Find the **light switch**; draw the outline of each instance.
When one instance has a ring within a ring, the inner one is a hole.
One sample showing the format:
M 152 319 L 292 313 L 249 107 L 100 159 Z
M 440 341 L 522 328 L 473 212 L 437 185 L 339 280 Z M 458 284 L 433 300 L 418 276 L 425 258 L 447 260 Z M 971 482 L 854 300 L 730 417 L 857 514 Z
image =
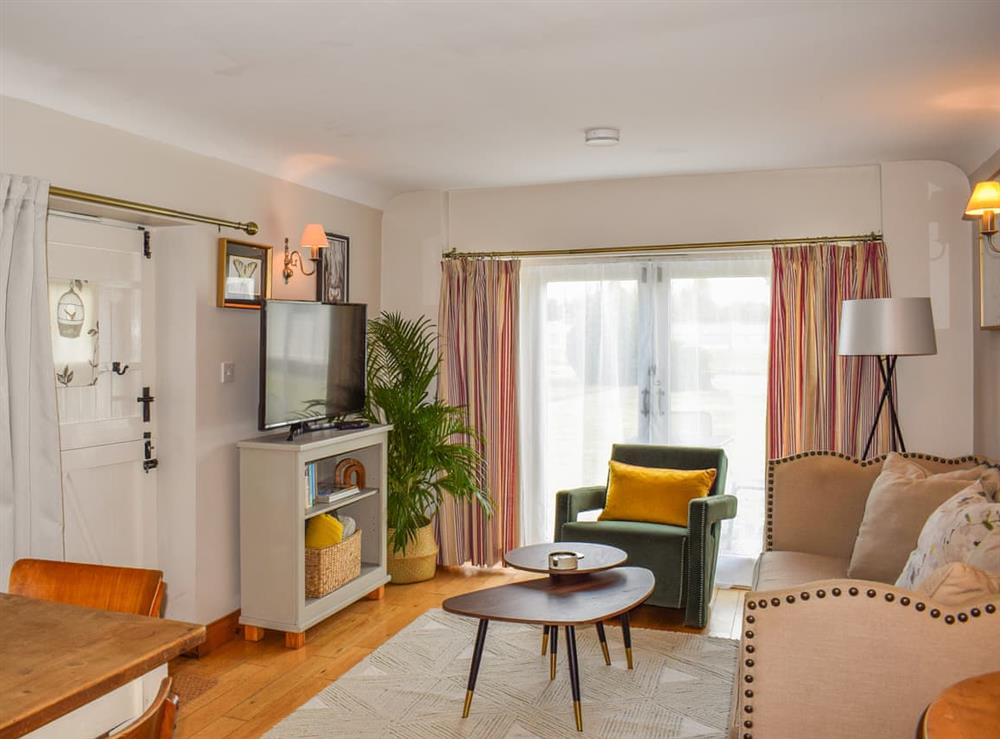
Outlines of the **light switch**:
M 235 362 L 222 362 L 220 369 L 220 382 L 224 384 L 234 382 L 235 376 Z

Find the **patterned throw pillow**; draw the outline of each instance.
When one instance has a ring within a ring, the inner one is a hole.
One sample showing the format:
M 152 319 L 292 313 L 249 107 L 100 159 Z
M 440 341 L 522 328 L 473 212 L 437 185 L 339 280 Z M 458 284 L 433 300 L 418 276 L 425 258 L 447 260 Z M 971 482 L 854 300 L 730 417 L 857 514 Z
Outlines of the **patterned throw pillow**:
M 896 583 L 897 586 L 913 589 L 938 568 L 953 562 L 962 562 L 995 576 L 1000 575 L 1000 503 L 985 491 L 981 482 L 977 481 L 953 496 L 934 511 L 925 523 L 917 543 Z

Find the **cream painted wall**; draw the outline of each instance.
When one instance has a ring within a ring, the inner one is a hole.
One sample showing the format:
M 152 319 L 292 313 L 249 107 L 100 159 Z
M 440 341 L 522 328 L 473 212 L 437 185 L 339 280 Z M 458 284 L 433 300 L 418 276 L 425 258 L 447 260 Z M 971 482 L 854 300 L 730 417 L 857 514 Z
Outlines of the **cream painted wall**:
M 952 456 L 973 452 L 973 300 L 968 287 L 974 259 L 969 245 L 971 226 L 961 217 L 969 194 L 967 177 L 958 167 L 946 162 L 911 161 L 882 164 L 883 232 L 889 252 L 890 280 L 894 296 L 931 296 L 935 322 L 938 353 L 933 356 L 900 358 L 897 364 L 899 415 L 908 449 Z
M 383 308 L 437 316 L 440 251 L 453 247 L 460 251 L 520 250 L 854 234 L 885 230 L 893 289 L 897 295 L 933 295 L 935 310 L 949 322 L 938 335 L 943 351 L 938 357 L 900 361 L 900 398 L 910 448 L 936 453 L 968 453 L 972 447 L 971 330 L 969 326 L 969 256 L 960 248 L 968 228 L 953 204 L 968 196 L 959 169 L 942 162 L 910 162 L 867 166 L 598 181 L 538 186 L 402 194 L 385 207 L 383 231 Z M 929 382 L 936 392 L 925 391 Z
M 239 608 L 238 470 L 234 441 L 256 435 L 258 312 L 215 308 L 217 230 L 207 226 L 155 228 L 152 243 L 157 264 L 158 373 L 160 385 L 154 410 L 159 411 L 160 508 L 168 533 L 160 543 L 161 563 L 168 575 L 168 616 L 208 622 Z M 322 222 L 328 229 L 351 236 L 350 287 L 352 300 L 369 303 L 371 312 L 378 310 L 380 287 L 381 211 L 264 175 L 256 172 L 13 99 L 0 97 L 0 170 L 43 177 L 58 185 L 241 221 L 256 220 L 262 231 L 248 241 L 274 245 L 273 298 L 313 298 L 314 280 L 297 275 L 287 287 L 280 278 L 282 237 L 296 239 L 306 222 Z M 219 363 L 236 361 L 236 382 L 223 385 L 219 383 Z

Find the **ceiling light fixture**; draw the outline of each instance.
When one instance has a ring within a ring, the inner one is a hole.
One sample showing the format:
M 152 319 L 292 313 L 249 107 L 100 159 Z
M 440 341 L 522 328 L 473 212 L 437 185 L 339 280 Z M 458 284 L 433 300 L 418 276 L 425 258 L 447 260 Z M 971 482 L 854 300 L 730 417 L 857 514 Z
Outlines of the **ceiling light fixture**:
M 618 144 L 620 140 L 620 130 L 616 128 L 590 128 L 585 131 L 585 143 L 589 146 L 613 146 Z

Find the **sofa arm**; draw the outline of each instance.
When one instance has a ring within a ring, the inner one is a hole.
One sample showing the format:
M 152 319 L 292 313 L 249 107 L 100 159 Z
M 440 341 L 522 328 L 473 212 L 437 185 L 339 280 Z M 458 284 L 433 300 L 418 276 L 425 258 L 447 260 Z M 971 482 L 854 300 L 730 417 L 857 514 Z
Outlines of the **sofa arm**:
M 555 526 L 554 541 L 562 541 L 561 530 L 564 523 L 576 521 L 578 514 L 584 511 L 604 508 L 606 499 L 606 485 L 590 486 L 556 492 L 556 499 Z
M 736 703 L 733 723 L 739 737 L 761 738 L 795 736 L 817 739 L 891 739 L 914 736 L 923 710 L 947 687 L 967 677 L 1000 670 L 1000 653 L 990 647 L 1000 641 L 1000 615 L 996 596 L 955 608 L 938 604 L 915 593 L 880 583 L 845 579 L 814 582 L 793 589 L 748 593 L 743 612 Z

